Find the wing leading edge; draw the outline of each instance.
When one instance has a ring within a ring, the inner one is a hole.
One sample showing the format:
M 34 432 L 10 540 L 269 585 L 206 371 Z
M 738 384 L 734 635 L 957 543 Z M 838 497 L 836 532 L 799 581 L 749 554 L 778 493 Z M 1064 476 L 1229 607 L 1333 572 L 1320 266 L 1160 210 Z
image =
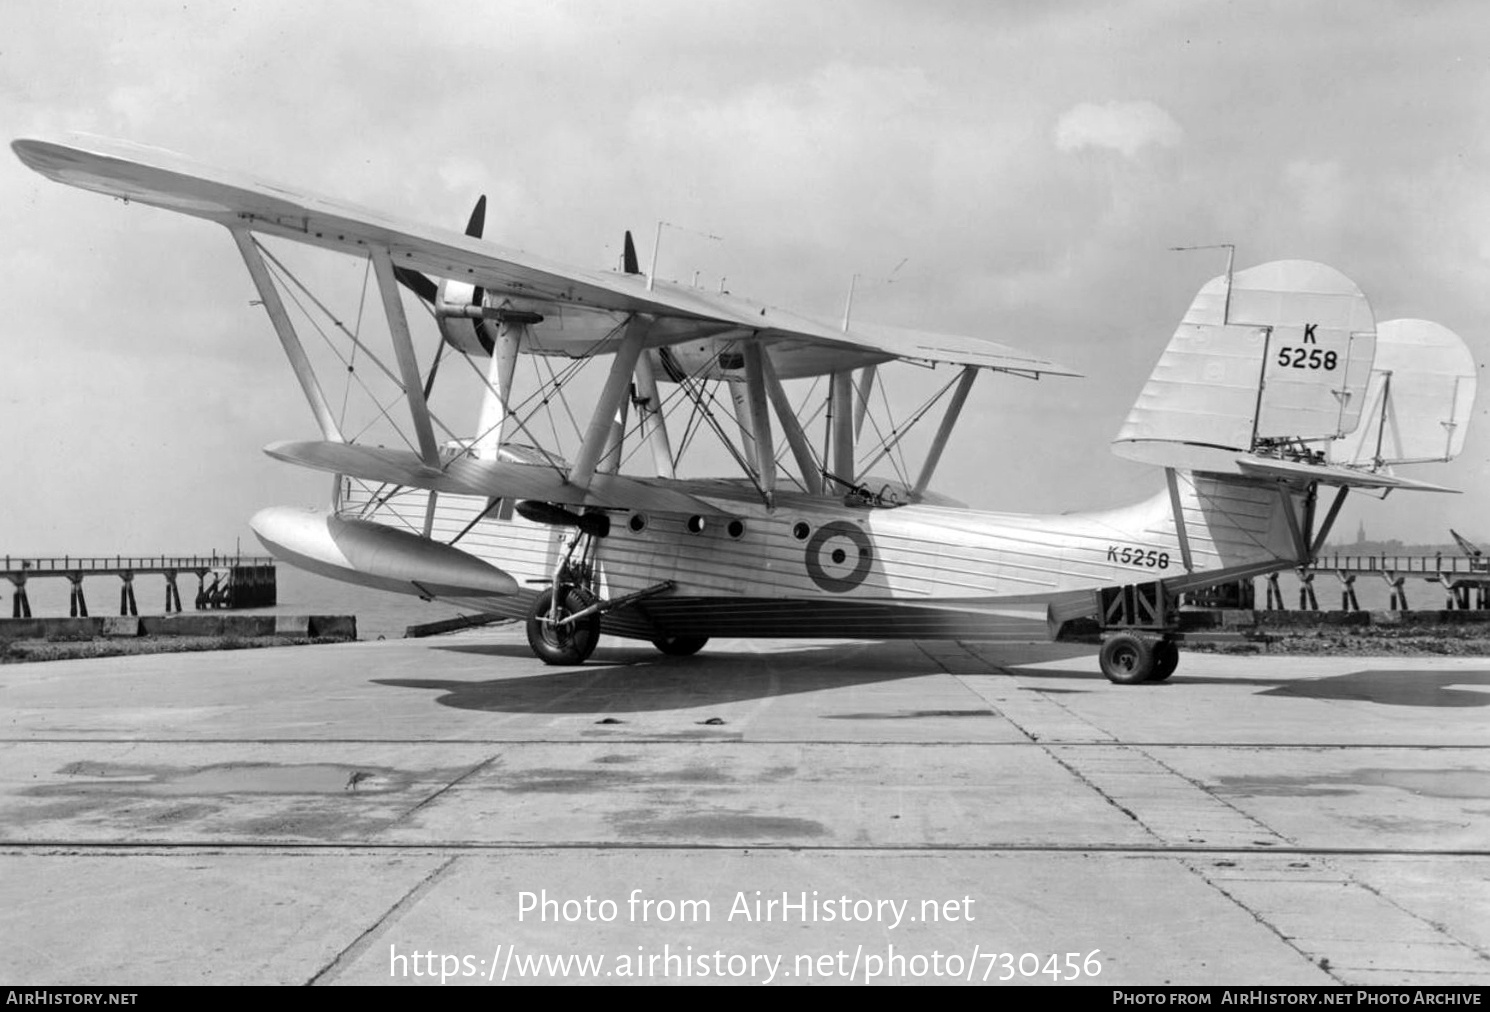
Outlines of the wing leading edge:
M 315 470 L 341 474 L 353 474 L 364 480 L 430 490 L 450 494 L 534 500 L 569 505 L 719 516 L 721 511 L 703 500 L 657 483 L 614 474 L 595 474 L 584 488 L 571 483 L 556 469 L 540 465 L 478 459 L 463 454 L 437 467 L 428 466 L 412 451 L 325 441 L 291 441 L 269 444 L 263 451 L 273 458 Z
M 375 211 L 202 164 L 162 149 L 83 135 L 71 135 L 60 141 L 25 139 L 13 141 L 12 148 L 25 165 L 55 181 L 217 222 L 340 252 L 363 255 L 376 248 L 387 249 L 394 264 L 430 275 L 467 282 L 508 298 L 582 310 L 646 314 L 661 319 L 698 325 L 654 327 L 648 344 L 658 346 L 718 335 L 724 328 L 768 345 L 811 345 L 850 352 L 856 365 L 869 356 L 976 367 L 1030 375 L 1081 375 L 1075 370 L 1040 356 L 980 338 L 857 324 L 847 330 L 725 293 L 712 292 L 632 274 L 571 267 L 456 232 L 406 222 Z

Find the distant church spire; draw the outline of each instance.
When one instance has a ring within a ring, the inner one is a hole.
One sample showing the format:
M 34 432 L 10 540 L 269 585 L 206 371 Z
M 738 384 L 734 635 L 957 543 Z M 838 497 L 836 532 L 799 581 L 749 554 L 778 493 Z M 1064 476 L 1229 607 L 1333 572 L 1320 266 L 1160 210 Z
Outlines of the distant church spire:
M 1358 532 L 1356 542 L 1358 545 L 1366 543 L 1366 534 L 1363 520 L 1361 521 L 1358 528 Z

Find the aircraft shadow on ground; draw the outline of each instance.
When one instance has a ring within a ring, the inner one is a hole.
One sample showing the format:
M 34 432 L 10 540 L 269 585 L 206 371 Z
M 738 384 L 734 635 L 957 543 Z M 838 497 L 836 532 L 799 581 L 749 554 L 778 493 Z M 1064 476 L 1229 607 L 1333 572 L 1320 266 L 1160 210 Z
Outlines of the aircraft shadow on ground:
M 456 708 L 495 712 L 571 714 L 645 712 L 704 707 L 855 686 L 943 673 L 936 662 L 913 648 L 884 651 L 885 644 L 856 643 L 827 645 L 768 653 L 712 651 L 686 658 L 661 656 L 652 648 L 602 647 L 581 667 L 542 667 L 524 646 L 503 644 L 441 647 L 448 652 L 531 659 L 538 673 L 483 681 L 427 679 L 373 679 L 376 685 L 439 691 L 438 703 Z
M 1218 677 L 1185 674 L 1183 663 L 1171 681 L 1130 687 L 1125 691 L 1182 690 L 1188 685 L 1250 685 L 1261 689 L 1260 695 L 1328 700 L 1355 701 L 1394 706 L 1453 708 L 1490 706 L 1490 670 L 1371 669 L 1315 678 Z M 1043 679 L 1092 681 L 1092 672 L 1060 669 L 1039 669 L 1025 674 Z M 1031 686 L 1034 691 L 1058 693 L 1077 691 L 1072 689 L 1052 689 Z
M 602 646 L 585 666 L 540 668 L 533 674 L 477 682 L 429 679 L 377 679 L 375 684 L 440 691 L 440 705 L 491 712 L 597 714 L 696 708 L 856 686 L 943 673 L 942 665 L 911 643 L 852 642 L 806 646 L 769 652 L 708 650 L 694 657 L 666 657 L 645 646 Z M 1010 671 L 1043 681 L 1081 683 L 1063 687 L 1024 685 L 1030 691 L 1054 694 L 1183 690 L 1187 685 L 1250 686 L 1267 696 L 1365 702 L 1391 706 L 1454 708 L 1490 706 L 1490 670 L 1369 669 L 1315 678 L 1186 675 L 1183 666 L 1170 682 L 1127 687 L 1111 686 L 1091 667 L 1022 669 L 1026 665 L 1090 657 L 1093 648 L 1070 644 L 1012 644 L 977 648 L 987 665 L 986 675 Z M 523 644 L 480 644 L 437 648 L 454 653 L 534 660 Z
M 1400 706 L 1447 708 L 1490 706 L 1490 670 L 1453 671 L 1403 669 L 1359 671 L 1335 676 L 1291 682 L 1268 689 L 1262 695 L 1297 696 L 1330 700 L 1353 700 Z

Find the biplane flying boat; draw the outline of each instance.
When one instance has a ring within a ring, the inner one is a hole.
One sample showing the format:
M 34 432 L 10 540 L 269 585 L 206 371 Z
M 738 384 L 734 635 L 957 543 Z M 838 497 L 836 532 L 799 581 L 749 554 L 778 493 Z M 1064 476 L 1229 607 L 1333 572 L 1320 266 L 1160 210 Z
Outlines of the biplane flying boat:
M 320 438 L 268 445 L 269 456 L 337 476 L 328 509 L 265 508 L 251 526 L 276 557 L 324 576 L 525 620 L 533 652 L 550 664 L 582 664 L 603 634 L 650 641 L 668 655 L 692 655 L 715 636 L 1003 639 L 1100 637 L 1103 674 L 1120 684 L 1165 680 L 1176 668 L 1180 594 L 1307 564 L 1322 544 L 1349 491 L 1444 490 L 1395 475 L 1395 464 L 1452 459 L 1463 447 L 1475 390 L 1475 362 L 1460 338 L 1420 319 L 1377 324 L 1365 296 L 1339 271 L 1310 261 L 1275 261 L 1213 278 L 1196 296 L 1115 438 L 1115 452 L 1162 468 L 1163 486 L 1155 497 L 1125 508 L 1041 517 L 973 511 L 935 494 L 929 485 L 963 405 L 980 373 L 1035 379 L 1076 375 L 1046 358 L 990 341 L 862 324 L 821 322 L 728 294 L 662 280 L 640 268 L 628 233 L 618 270 L 575 269 L 485 241 L 482 203 L 463 233 L 420 226 L 122 141 L 73 136 L 12 143 L 22 162 L 53 180 L 216 222 L 229 230 L 310 407 Z M 361 258 L 386 321 L 391 360 L 318 300 L 265 241 L 287 241 Z M 345 424 L 300 338 L 308 320 L 322 338 L 346 341 L 339 366 L 383 377 L 393 394 L 373 402 L 383 422 L 398 421 L 403 447 L 381 446 Z M 866 429 L 880 367 L 897 361 L 952 371 L 938 394 L 904 423 Z M 432 405 L 437 367 L 444 358 L 465 358 L 481 387 L 474 430 L 448 425 Z M 597 362 L 605 374 L 574 422 L 569 453 L 540 430 L 576 367 Z M 680 478 L 678 444 L 708 428 L 741 469 L 736 479 Z M 944 406 L 918 469 L 896 456 L 907 428 Z M 427 310 L 439 338 L 421 362 L 404 293 Z M 520 361 L 536 377 L 529 392 L 516 379 Z M 785 383 L 813 383 L 795 404 Z M 882 461 L 894 465 L 894 477 L 873 477 Z

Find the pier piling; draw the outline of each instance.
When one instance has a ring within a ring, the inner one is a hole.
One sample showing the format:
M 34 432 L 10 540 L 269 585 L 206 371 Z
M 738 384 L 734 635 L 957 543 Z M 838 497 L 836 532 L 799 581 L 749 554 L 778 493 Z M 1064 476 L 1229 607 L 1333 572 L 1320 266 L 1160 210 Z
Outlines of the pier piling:
M 88 617 L 88 612 L 83 590 L 83 577 L 81 572 L 71 572 L 67 577 L 71 585 L 69 608 L 71 617 Z
M 0 557 L 0 576 L 14 586 L 11 615 L 15 620 L 33 617 L 27 593 L 27 582 L 39 577 L 65 578 L 69 583 L 69 616 L 77 619 L 90 617 L 83 584 L 86 576 L 113 575 L 120 578 L 119 616 L 138 617 L 138 606 L 134 583 L 136 575 L 161 573 L 165 579 L 165 614 L 179 613 L 183 610 L 178 581 L 181 572 L 194 572 L 198 577 L 197 609 L 220 608 L 229 609 L 267 607 L 277 604 L 277 585 L 274 559 L 267 557 L 245 557 L 214 554 L 210 556 L 102 557 Z

